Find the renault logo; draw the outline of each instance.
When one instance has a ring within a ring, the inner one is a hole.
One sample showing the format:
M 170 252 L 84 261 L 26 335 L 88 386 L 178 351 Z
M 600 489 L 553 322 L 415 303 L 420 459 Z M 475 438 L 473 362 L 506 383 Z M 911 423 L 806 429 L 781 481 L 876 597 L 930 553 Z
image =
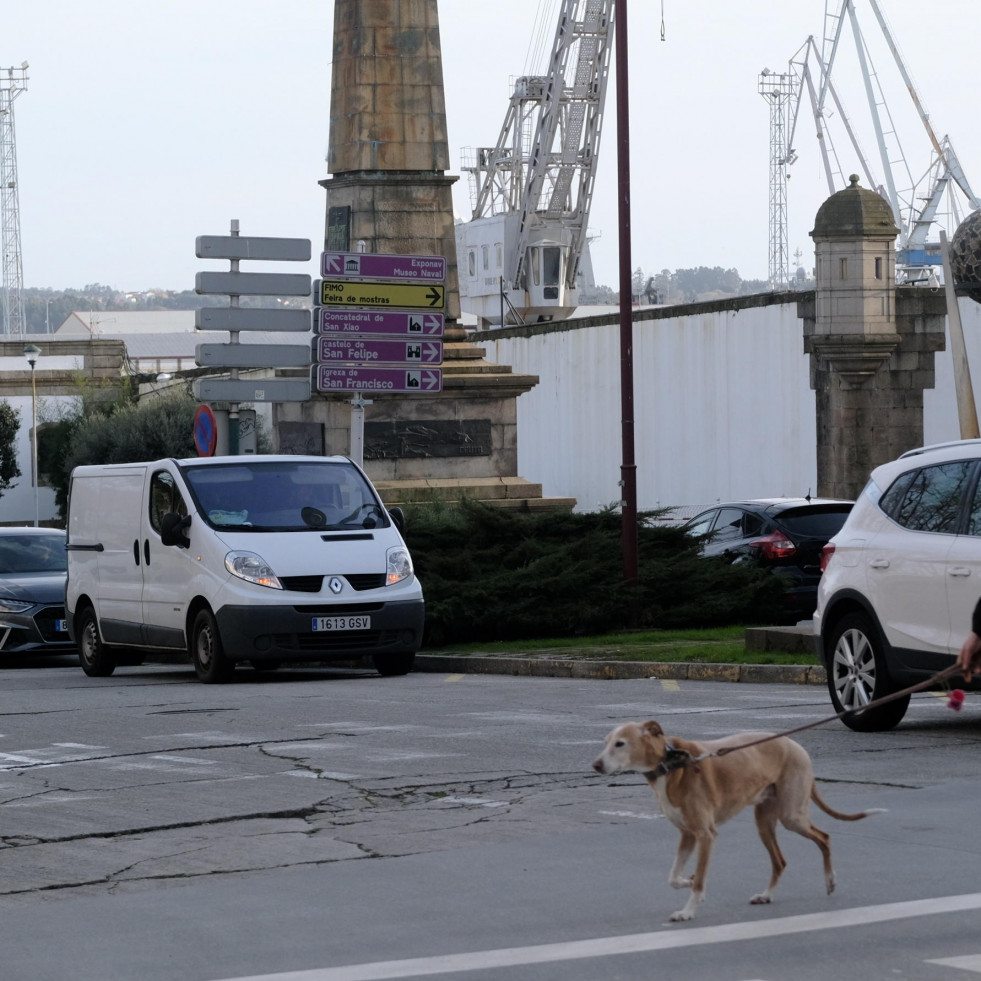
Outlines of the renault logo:
M 328 586 L 333 593 L 338 594 L 343 590 L 343 583 L 341 579 L 335 576 L 330 578 Z

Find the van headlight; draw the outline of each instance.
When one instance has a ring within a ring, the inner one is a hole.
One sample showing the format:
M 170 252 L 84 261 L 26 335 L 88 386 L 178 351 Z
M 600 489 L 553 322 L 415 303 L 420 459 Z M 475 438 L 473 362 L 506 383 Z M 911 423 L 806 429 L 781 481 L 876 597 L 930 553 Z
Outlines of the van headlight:
M 246 581 L 271 588 L 283 589 L 282 584 L 274 572 L 261 556 L 255 553 L 246 551 L 232 551 L 225 556 L 225 567 L 233 575 Z
M 387 560 L 386 585 L 393 585 L 413 575 L 413 566 L 409 552 L 405 547 L 399 546 L 387 549 Z

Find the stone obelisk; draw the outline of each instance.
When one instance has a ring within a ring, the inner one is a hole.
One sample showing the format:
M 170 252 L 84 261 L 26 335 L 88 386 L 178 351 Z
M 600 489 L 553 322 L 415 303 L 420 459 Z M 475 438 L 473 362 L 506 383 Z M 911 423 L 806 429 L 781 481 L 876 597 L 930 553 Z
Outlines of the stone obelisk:
M 335 6 L 328 170 L 334 177 L 322 182 L 328 193 L 325 250 L 357 252 L 362 242 L 366 251 L 387 254 L 441 255 L 447 259 L 446 318 L 455 325 L 460 313 L 451 189 L 457 178 L 448 175 L 449 157 L 437 5 L 436 0 L 336 0 Z M 463 332 L 449 339 L 463 340 Z
M 456 252 L 449 158 L 437 0 L 335 0 L 328 168 L 331 177 L 321 182 L 327 193 L 325 251 L 444 256 L 447 266 L 442 392 L 436 394 L 382 395 L 373 392 L 364 417 L 364 466 L 388 504 L 436 497 L 453 500 L 467 496 L 510 507 L 571 507 L 575 502 L 568 498 L 542 499 L 542 487 L 517 476 L 517 397 L 537 384 L 537 376 L 513 374 L 510 367 L 488 363 L 461 326 Z M 301 425 L 323 422 L 323 448 L 329 453 L 348 452 L 351 405 L 336 396 L 317 396 L 297 409 Z

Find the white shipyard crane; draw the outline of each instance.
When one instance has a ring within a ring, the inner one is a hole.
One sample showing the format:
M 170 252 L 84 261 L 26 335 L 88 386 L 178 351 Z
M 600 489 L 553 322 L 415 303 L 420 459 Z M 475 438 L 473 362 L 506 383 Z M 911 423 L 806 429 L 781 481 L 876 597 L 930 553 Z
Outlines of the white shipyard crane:
M 806 98 L 812 111 L 829 193 L 845 188 L 849 172 L 857 172 L 890 203 L 900 234 L 897 256 L 897 277 L 900 282 L 914 283 L 935 279 L 930 268 L 941 264 L 939 241 L 931 229 L 934 224 L 944 224 L 951 234 L 961 220 L 961 209 L 972 210 L 981 206 L 965 176 L 948 135 L 939 138 L 903 60 L 877 0 L 868 1 L 919 120 L 925 130 L 932 150 L 929 166 L 918 176 L 911 170 L 899 139 L 899 134 L 858 21 L 854 0 L 826 0 L 824 37 L 820 52 L 813 36 L 808 39 L 789 64 L 800 85 L 788 145 L 792 146 L 800 109 Z M 856 132 L 832 79 L 846 23 L 850 26 L 855 45 L 860 77 L 864 88 L 881 169 L 878 176 L 862 150 Z M 844 165 L 834 145 L 829 124 L 834 115 L 847 134 L 851 163 Z
M 498 141 L 493 148 L 478 148 L 461 168 L 470 175 L 473 219 L 456 227 L 461 303 L 464 311 L 476 315 L 480 327 L 567 318 L 578 304 L 577 276 L 587 241 L 587 225 L 593 190 L 609 71 L 615 0 L 563 0 L 546 75 L 522 76 L 516 81 Z

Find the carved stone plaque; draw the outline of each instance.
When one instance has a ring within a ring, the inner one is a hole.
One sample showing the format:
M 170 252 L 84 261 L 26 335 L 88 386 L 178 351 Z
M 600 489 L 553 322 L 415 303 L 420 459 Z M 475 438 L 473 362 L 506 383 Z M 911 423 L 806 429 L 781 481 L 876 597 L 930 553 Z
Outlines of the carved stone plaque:
M 324 437 L 324 427 L 322 423 L 300 422 L 280 422 L 277 427 L 279 439 L 279 453 L 294 455 L 323 455 L 325 450 Z
M 369 460 L 408 458 L 482 456 L 491 454 L 491 421 L 487 419 L 444 421 L 417 420 L 392 422 L 365 422 L 364 459 Z

